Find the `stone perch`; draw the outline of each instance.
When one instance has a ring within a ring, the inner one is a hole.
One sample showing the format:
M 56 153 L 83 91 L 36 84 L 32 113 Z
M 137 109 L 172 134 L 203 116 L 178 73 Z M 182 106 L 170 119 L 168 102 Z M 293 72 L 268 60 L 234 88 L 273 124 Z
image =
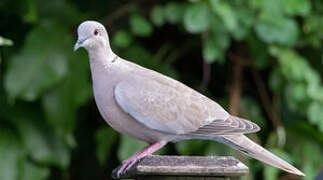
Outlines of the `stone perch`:
M 232 157 L 228 157 L 210 156 L 206 157 L 196 156 L 167 156 L 149 155 L 143 158 L 128 171 L 124 174 L 121 174 L 120 179 L 152 180 L 232 180 L 230 179 L 237 180 L 242 176 L 248 173 L 248 167 L 246 166 L 238 160 Z M 112 176 L 115 180 L 118 168 L 112 172 Z

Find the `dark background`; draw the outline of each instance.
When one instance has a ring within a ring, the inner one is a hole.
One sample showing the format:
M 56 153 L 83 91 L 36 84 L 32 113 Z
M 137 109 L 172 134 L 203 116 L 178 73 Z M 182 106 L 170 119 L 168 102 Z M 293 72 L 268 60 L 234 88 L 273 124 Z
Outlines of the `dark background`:
M 84 20 L 97 20 L 105 25 L 109 33 L 112 48 L 119 56 L 177 79 L 220 103 L 228 112 L 251 120 L 260 125 L 263 130 L 249 137 L 302 170 L 307 176 L 302 179 L 311 180 L 323 169 L 323 86 L 322 82 L 323 74 L 322 45 L 323 31 L 323 2 L 319 0 L 199 0 L 192 1 L 138 0 L 129 1 L 125 0 L 114 1 L 102 0 L 96 1 L 56 0 L 52 1 L 32 0 L 0 0 L 0 176 L 0 180 L 27 180 L 60 179 L 82 180 L 93 179 L 109 179 L 111 170 L 146 144 L 117 133 L 106 124 L 99 114 L 93 98 L 88 58 L 84 49 L 73 53 L 77 26 Z M 157 153 L 162 154 L 205 155 L 232 155 L 241 159 L 250 169 L 250 174 L 243 179 L 292 180 L 301 178 L 281 171 L 244 156 L 231 149 L 216 142 L 192 140 L 168 145 Z

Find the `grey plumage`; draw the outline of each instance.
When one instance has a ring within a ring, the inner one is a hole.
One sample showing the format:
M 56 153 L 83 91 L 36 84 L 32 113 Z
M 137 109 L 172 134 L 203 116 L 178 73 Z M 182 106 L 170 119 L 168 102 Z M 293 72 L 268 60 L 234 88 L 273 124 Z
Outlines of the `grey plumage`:
M 75 51 L 80 47 L 86 48 L 89 54 L 90 60 L 94 94 L 97 105 L 100 112 L 103 117 L 111 127 L 124 134 L 151 144 L 150 146 L 132 156 L 129 160 L 125 161 L 120 171 L 120 174 L 140 158 L 155 151 L 163 146 L 168 142 L 172 141 L 174 142 L 191 138 L 216 140 L 237 149 L 250 156 L 291 173 L 304 176 L 302 172 L 250 140 L 244 134 L 259 131 L 260 129 L 256 124 L 250 121 L 230 115 L 218 104 L 205 96 L 177 81 L 154 71 L 145 68 L 127 61 L 114 54 L 111 50 L 106 30 L 100 23 L 92 21 L 86 21 L 79 26 L 78 31 L 79 38 L 74 48 Z

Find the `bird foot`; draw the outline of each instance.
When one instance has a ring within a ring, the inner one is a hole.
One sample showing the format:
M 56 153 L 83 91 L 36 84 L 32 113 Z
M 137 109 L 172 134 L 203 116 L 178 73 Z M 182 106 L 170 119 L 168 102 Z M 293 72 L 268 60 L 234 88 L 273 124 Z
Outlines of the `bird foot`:
M 131 159 L 124 160 L 121 167 L 118 169 L 117 174 L 117 178 L 120 178 L 120 175 L 123 174 L 131 168 L 133 167 L 136 162 L 138 162 L 139 159 L 137 158 L 129 158 Z
M 143 149 L 136 153 L 128 159 L 123 161 L 122 165 L 121 166 L 118 170 L 116 174 L 117 178 L 120 178 L 120 175 L 123 174 L 135 165 L 140 159 L 149 154 L 151 154 L 156 151 L 168 143 L 164 141 L 161 141 L 151 144 Z

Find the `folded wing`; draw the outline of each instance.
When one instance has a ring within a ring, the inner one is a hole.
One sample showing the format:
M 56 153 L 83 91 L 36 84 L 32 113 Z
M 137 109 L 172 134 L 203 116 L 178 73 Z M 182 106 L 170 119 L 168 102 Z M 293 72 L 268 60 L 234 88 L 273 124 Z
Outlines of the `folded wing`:
M 114 93 L 116 102 L 121 108 L 124 111 L 130 115 L 136 120 L 148 127 L 155 130 L 173 134 L 209 134 L 216 135 L 221 134 L 242 133 L 255 132 L 260 128 L 252 122 L 231 116 L 220 106 L 215 102 L 203 95 L 175 80 L 159 74 L 154 74 L 148 77 L 138 76 L 130 76 L 116 85 Z

